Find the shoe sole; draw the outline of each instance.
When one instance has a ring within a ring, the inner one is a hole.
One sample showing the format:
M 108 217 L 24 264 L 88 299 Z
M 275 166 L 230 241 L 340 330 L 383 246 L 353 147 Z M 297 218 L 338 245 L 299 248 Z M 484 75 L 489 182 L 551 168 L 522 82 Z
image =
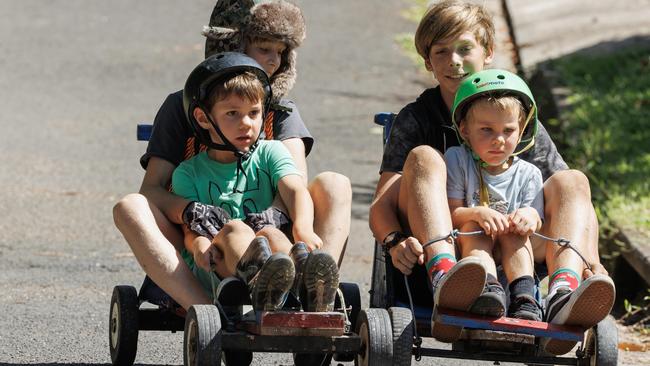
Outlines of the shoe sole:
M 304 266 L 303 281 L 306 289 L 307 305 L 307 311 L 312 312 L 320 312 L 333 311 L 335 297 L 339 283 L 338 266 L 335 260 L 328 254 L 319 250 L 313 250 L 310 254 Z
M 260 271 L 256 280 L 255 289 L 253 296 L 253 306 L 254 310 L 271 311 L 279 310 L 282 306 L 287 293 L 293 283 L 295 272 L 292 259 L 284 253 L 276 253 L 269 258 Z
M 574 301 L 570 300 L 565 306 L 571 306 L 571 310 L 566 318 L 563 322 L 556 320 L 550 322 L 557 324 L 580 326 L 586 329 L 590 328 L 594 326 L 608 315 L 613 305 L 615 297 L 615 290 L 613 284 L 611 281 L 592 282 L 578 295 Z M 548 339 L 545 343 L 544 348 L 547 352 L 556 355 L 562 355 L 568 353 L 578 342 L 553 339 Z
M 486 272 L 483 266 L 477 261 L 465 261 L 461 260 L 457 265 L 464 263 L 454 271 L 454 267 L 450 272 L 446 274 L 447 278 L 443 279 L 441 287 L 437 289 L 435 302 L 438 307 L 455 310 L 468 311 L 477 298 L 481 295 L 485 284 L 486 276 Z M 449 343 L 458 340 L 462 331 L 462 327 L 447 325 L 443 325 L 432 321 L 432 336 L 440 341 Z
M 503 304 L 497 299 L 492 297 L 483 296 L 479 296 L 475 302 L 472 305 L 469 311 L 470 313 L 479 315 L 489 317 L 499 318 L 505 314 L 505 308 Z

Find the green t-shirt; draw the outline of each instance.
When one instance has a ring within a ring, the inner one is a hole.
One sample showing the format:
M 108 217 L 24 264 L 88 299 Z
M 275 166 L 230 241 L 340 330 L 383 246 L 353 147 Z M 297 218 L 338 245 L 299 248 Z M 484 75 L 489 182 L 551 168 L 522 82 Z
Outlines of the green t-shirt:
M 278 182 L 282 177 L 293 174 L 302 175 L 296 167 L 288 150 L 280 141 L 260 141 L 257 148 L 248 159 L 242 161 L 243 171 L 237 171 L 237 162 L 224 164 L 209 158 L 206 152 L 200 153 L 192 158 L 181 163 L 174 171 L 172 178 L 172 189 L 174 193 L 187 199 L 221 207 L 234 218 L 244 219 L 246 212 L 261 212 L 271 206 L 278 189 Z

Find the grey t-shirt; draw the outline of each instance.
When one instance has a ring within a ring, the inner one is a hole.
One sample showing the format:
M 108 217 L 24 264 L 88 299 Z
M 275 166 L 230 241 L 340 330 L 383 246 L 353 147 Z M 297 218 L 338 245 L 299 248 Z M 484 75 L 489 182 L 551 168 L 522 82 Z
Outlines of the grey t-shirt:
M 540 170 L 532 164 L 514 156 L 512 164 L 506 171 L 494 176 L 482 169 L 483 179 L 488 189 L 489 195 L 489 207 L 503 214 L 509 214 L 522 207 L 532 207 L 537 210 L 540 218 L 544 219 L 543 182 Z M 447 169 L 447 192 L 448 198 L 464 200 L 466 207 L 475 207 L 480 205 L 480 184 L 477 169 L 477 165 L 468 148 L 463 145 L 448 148 L 445 154 Z
M 183 161 L 193 156 L 204 148 L 195 138 L 183 111 L 182 90 L 168 96 L 159 110 L 154 121 L 152 133 L 146 152 L 140 159 L 141 166 L 146 169 L 149 159 L 153 156 L 164 159 L 177 166 Z M 280 141 L 291 138 L 301 138 L 305 146 L 305 155 L 309 154 L 313 145 L 314 139 L 306 127 L 294 102 L 287 100 L 281 100 L 279 104 L 282 108 L 273 110 L 273 139 Z

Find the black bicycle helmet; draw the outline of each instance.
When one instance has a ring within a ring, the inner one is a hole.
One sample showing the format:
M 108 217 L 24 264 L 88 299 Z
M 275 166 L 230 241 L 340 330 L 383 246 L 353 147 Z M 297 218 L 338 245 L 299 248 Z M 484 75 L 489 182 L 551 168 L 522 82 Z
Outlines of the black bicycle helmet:
M 188 121 L 197 139 L 203 144 L 213 149 L 225 151 L 231 151 L 238 157 L 247 157 L 257 146 L 258 140 L 253 144 L 248 153 L 239 152 L 231 142 L 227 140 L 218 126 L 212 119 L 205 106 L 205 102 L 208 95 L 215 83 L 224 82 L 229 78 L 244 72 L 251 72 L 261 81 L 265 89 L 265 98 L 263 102 L 263 121 L 268 109 L 272 95 L 269 78 L 264 70 L 255 60 L 244 54 L 235 52 L 225 52 L 210 56 L 198 65 L 190 74 L 183 90 L 183 106 Z M 225 144 L 218 144 L 212 141 L 208 131 L 202 128 L 195 119 L 193 112 L 195 108 L 200 108 L 204 113 Z M 261 135 L 264 128 L 260 128 Z

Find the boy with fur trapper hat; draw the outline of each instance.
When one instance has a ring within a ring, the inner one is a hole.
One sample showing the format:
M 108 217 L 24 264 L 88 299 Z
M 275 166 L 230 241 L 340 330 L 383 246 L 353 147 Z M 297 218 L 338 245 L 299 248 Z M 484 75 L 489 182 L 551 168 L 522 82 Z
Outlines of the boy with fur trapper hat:
M 206 37 L 205 53 L 206 57 L 218 52 L 231 51 L 249 53 L 249 48 L 252 44 L 268 42 L 281 42 L 284 46 L 279 67 L 271 77 L 272 88 L 275 102 L 286 96 L 295 83 L 296 73 L 296 49 L 300 46 L 305 37 L 305 25 L 302 13 L 296 5 L 285 1 L 269 1 L 256 4 L 251 0 L 227 0 L 218 2 L 213 11 L 209 26 L 204 27 L 203 33 Z
M 185 309 L 194 304 L 211 303 L 198 282 L 180 257 L 183 246 L 183 236 L 177 224 L 190 224 L 199 235 L 212 232 L 219 224 L 219 214 L 214 206 L 204 205 L 198 209 L 195 204 L 169 193 L 168 187 L 174 167 L 206 148 L 195 139 L 183 113 L 182 90 L 168 96 L 155 118 L 153 132 L 146 152 L 139 161 L 146 171 L 139 194 L 129 194 L 114 206 L 114 220 L 147 275 Z M 311 150 L 313 139 L 301 118 L 295 103 L 283 98 L 295 83 L 295 48 L 301 44 L 305 36 L 304 20 L 298 7 L 286 1 L 264 1 L 256 4 L 250 0 L 219 0 L 212 13 L 209 27 L 205 27 L 206 43 L 206 55 L 228 51 L 243 51 L 256 60 L 270 76 L 274 99 L 264 124 L 266 138 L 280 140 L 287 148 L 307 185 L 307 167 L 305 157 Z M 322 252 L 328 253 L 329 263 L 321 263 L 324 268 L 331 268 L 325 273 L 326 281 L 318 282 L 328 288 L 309 288 L 302 307 L 310 309 L 310 304 L 333 304 L 338 278 L 337 261 L 340 262 L 349 231 L 351 206 L 351 186 L 348 178 L 337 173 L 325 172 L 320 174 L 307 186 L 314 203 L 314 229 L 323 242 Z M 263 233 L 265 226 L 283 227 L 288 222 L 286 214 L 278 208 L 282 200 L 276 199 L 273 207 L 261 213 L 249 215 L 246 220 L 256 232 Z M 312 261 L 306 261 L 310 251 L 319 248 L 307 248 L 291 255 L 308 267 Z M 305 279 L 315 272 L 303 267 Z M 156 286 L 142 287 L 141 294 Z M 328 299 L 313 298 L 324 294 Z

